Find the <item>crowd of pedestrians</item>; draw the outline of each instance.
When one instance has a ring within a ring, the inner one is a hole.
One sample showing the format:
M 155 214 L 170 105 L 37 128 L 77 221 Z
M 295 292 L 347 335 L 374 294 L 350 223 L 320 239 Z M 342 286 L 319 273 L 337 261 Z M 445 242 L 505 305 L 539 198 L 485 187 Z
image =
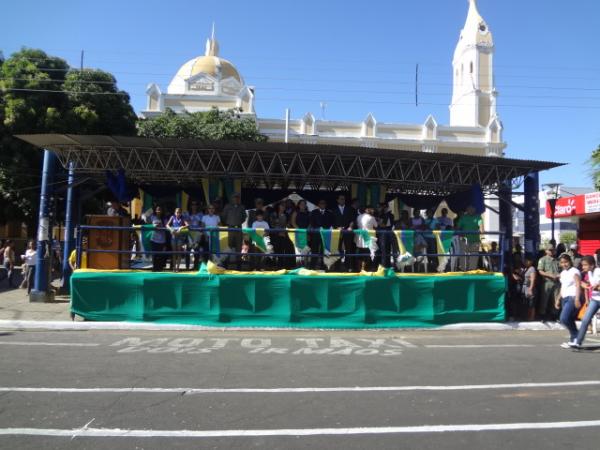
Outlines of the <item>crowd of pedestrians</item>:
M 17 259 L 15 252 L 15 242 L 9 239 L 0 241 L 0 263 L 3 269 L 0 273 L 0 282 L 6 281 L 8 288 L 19 288 L 26 289 L 28 294 L 33 287 L 36 267 L 36 256 L 37 254 L 35 241 L 28 241 L 26 251 Z M 19 261 L 21 264 L 21 284 L 17 283 L 17 265 Z
M 561 345 L 566 348 L 581 346 L 589 325 L 600 308 L 600 249 L 593 255 L 582 256 L 579 252 L 577 244 L 571 244 L 568 251 L 562 243 L 556 247 L 549 245 L 537 261 L 530 257 L 523 258 L 520 246 L 515 246 L 513 262 L 514 269 L 509 279 L 508 314 L 510 319 L 526 318 L 530 320 L 559 321 L 569 331 L 569 340 Z M 577 329 L 576 320 L 581 320 L 581 328 Z

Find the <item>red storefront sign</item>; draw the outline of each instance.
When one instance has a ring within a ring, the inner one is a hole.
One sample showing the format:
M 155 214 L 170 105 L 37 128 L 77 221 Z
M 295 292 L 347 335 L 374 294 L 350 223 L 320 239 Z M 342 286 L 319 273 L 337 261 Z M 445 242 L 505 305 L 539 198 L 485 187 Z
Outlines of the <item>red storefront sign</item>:
M 600 213 L 600 191 L 592 193 L 570 197 L 565 197 L 557 199 L 555 207 L 555 218 L 561 218 L 585 215 L 586 214 Z M 547 200 L 546 205 L 546 217 L 551 218 L 552 216 L 549 202 Z

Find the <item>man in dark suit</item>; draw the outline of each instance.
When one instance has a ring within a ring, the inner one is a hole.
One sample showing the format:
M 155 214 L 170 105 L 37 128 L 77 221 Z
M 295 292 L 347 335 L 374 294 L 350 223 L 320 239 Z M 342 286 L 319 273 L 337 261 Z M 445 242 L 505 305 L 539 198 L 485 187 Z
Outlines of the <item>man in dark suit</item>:
M 323 246 L 319 229 L 322 228 L 332 228 L 334 224 L 334 217 L 331 211 L 327 210 L 327 205 L 325 200 L 321 199 L 318 203 L 318 208 L 314 209 L 310 214 L 310 227 L 314 230 L 310 234 L 310 243 L 311 253 L 323 255 Z M 311 264 L 311 268 L 316 269 L 318 265 L 320 268 L 324 268 L 322 257 L 316 256 L 312 258 Z
M 356 226 L 355 220 L 357 215 L 356 210 L 351 206 L 346 206 L 346 199 L 344 195 L 339 195 L 337 199 L 337 206 L 333 209 L 334 223 L 334 227 L 341 230 L 339 249 L 349 254 L 355 253 L 354 235 L 352 231 Z M 344 265 L 347 271 L 352 270 L 354 258 L 351 256 L 346 256 Z

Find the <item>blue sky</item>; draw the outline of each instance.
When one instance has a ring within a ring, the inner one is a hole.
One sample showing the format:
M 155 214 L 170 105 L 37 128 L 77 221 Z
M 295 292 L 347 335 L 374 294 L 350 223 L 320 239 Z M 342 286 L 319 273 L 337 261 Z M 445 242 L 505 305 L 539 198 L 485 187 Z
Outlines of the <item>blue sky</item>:
M 164 89 L 181 64 L 204 51 L 204 44 L 214 20 L 222 56 L 235 64 L 248 84 L 256 87 L 256 109 L 260 117 L 283 117 L 285 107 L 291 108 L 294 119 L 309 111 L 321 118 L 320 102 L 326 102 L 324 117 L 330 120 L 361 120 L 371 111 L 379 122 L 422 123 L 431 112 L 442 125 L 448 122 L 448 106 L 451 95 L 451 59 L 468 8 L 467 0 L 271 1 L 227 0 L 205 1 L 63 1 L 6 1 L 0 33 L 0 48 L 6 56 L 23 46 L 42 49 L 78 67 L 81 49 L 85 50 L 84 65 L 113 72 L 121 88 L 129 92 L 137 112 L 145 106 L 145 85 L 155 81 Z M 600 4 L 597 0 L 559 1 L 537 0 L 478 0 L 479 9 L 494 35 L 496 87 L 500 93 L 498 111 L 504 123 L 508 157 L 560 161 L 570 165 L 541 174 L 542 182 L 558 181 L 571 186 L 591 186 L 586 160 L 600 142 L 600 65 L 597 34 L 600 27 Z M 417 62 L 420 68 L 420 106 L 414 106 L 414 73 Z

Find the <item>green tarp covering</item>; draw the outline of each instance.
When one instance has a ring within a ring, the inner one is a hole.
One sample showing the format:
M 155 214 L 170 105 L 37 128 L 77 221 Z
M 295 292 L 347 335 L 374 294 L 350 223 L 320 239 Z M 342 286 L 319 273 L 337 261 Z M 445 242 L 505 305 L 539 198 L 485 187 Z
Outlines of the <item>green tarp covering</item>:
M 502 276 L 492 274 L 448 276 L 305 276 L 294 273 L 282 275 L 174 274 L 168 273 L 76 271 L 71 278 L 72 312 L 89 320 L 102 321 L 147 321 L 167 323 L 219 326 L 346 328 L 424 327 L 463 322 L 495 322 L 504 320 L 504 300 L 505 282 Z

